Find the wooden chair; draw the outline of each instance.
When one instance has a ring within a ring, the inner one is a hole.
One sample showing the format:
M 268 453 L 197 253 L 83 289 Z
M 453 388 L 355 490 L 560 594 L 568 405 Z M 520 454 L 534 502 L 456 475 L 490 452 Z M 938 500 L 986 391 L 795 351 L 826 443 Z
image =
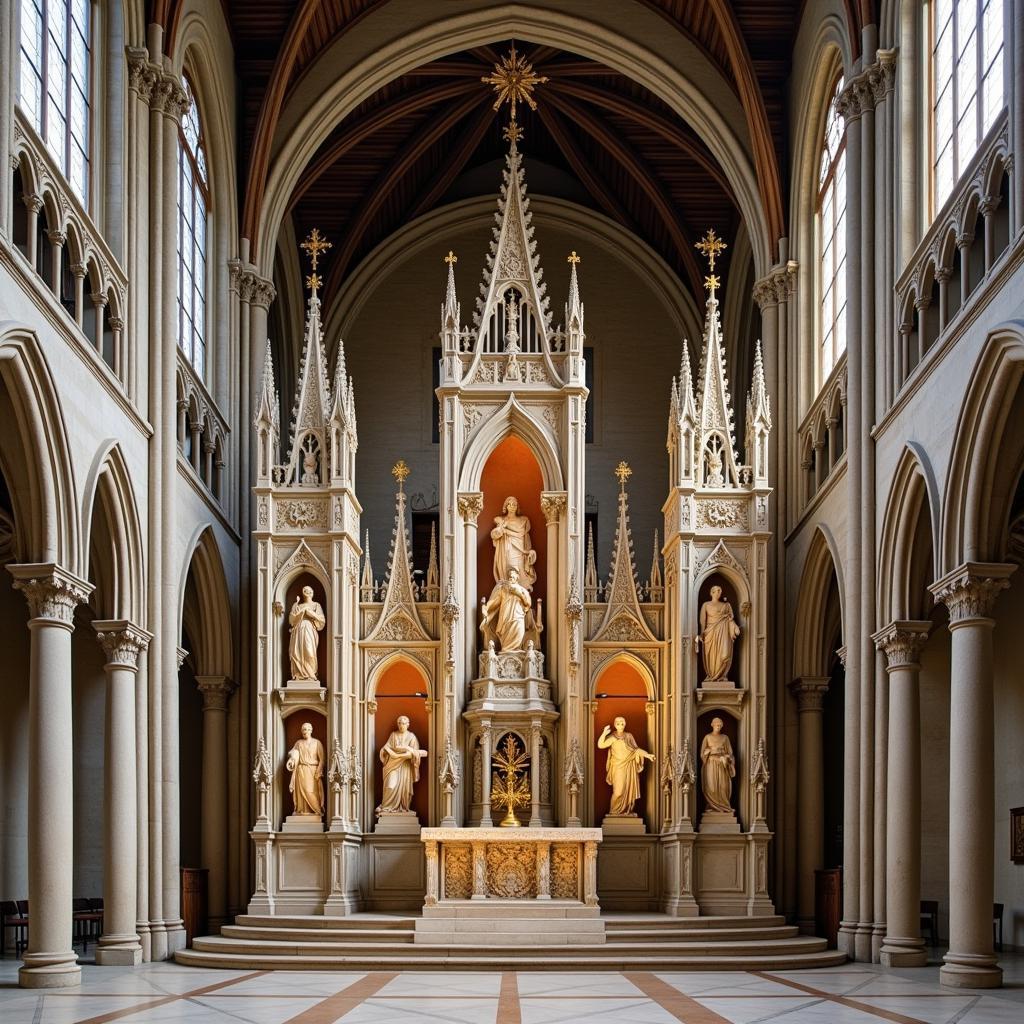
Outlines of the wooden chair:
M 4 955 L 6 948 L 6 929 L 13 929 L 15 933 L 15 955 L 20 956 L 21 952 L 27 947 L 28 935 L 28 906 L 27 901 L 15 901 L 7 900 L 0 903 L 0 956 Z
M 1004 905 L 1001 903 L 993 903 L 993 941 L 994 951 L 1002 952 L 1003 920 Z
M 920 916 L 923 935 L 926 924 L 929 937 L 929 946 L 936 948 L 939 944 L 938 915 L 938 900 L 921 900 L 920 905 Z

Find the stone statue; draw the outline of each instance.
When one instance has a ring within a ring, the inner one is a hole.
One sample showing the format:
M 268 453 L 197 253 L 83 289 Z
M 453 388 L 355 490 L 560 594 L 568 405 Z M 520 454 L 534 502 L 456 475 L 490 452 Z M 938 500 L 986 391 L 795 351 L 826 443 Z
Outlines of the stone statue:
M 294 813 L 322 816 L 324 805 L 323 778 L 325 758 L 323 744 L 312 736 L 313 730 L 312 725 L 308 722 L 301 725 L 301 735 L 287 755 L 286 768 L 292 773 L 289 788 L 293 797 Z
M 633 814 L 633 807 L 640 796 L 640 775 L 645 766 L 645 761 L 654 761 L 654 755 L 638 747 L 632 734 L 625 731 L 626 720 L 621 716 L 614 718 L 614 733 L 611 726 L 605 725 L 598 742 L 599 749 L 609 749 L 606 768 L 606 782 L 613 788 L 609 813 L 616 816 Z
M 539 640 L 533 614 L 531 597 L 527 589 L 520 584 L 518 570 L 512 566 L 507 580 L 496 585 L 487 601 L 483 603 L 481 627 L 485 644 L 489 645 L 497 641 L 502 651 L 523 651 L 527 637 L 536 644 Z
M 518 514 L 519 504 L 513 495 L 505 499 L 502 515 L 495 517 L 495 525 L 490 534 L 495 550 L 493 571 L 495 583 L 499 584 L 509 580 L 512 568 L 518 570 L 521 585 L 531 592 L 537 577 L 533 567 L 538 555 L 532 548 L 530 534 L 531 526 L 529 518 Z
M 410 812 L 414 783 L 419 781 L 420 761 L 428 756 L 428 751 L 420 749 L 417 738 L 409 729 L 410 719 L 402 714 L 397 720 L 397 730 L 392 732 L 387 742 L 380 750 L 379 756 L 383 766 L 383 790 L 381 804 L 375 809 L 379 818 L 382 814 Z
M 732 661 L 734 645 L 741 632 L 735 621 L 730 603 L 722 598 L 722 588 L 716 585 L 711 588 L 710 599 L 702 605 L 700 613 L 700 632 L 693 642 L 698 650 L 703 644 L 703 659 L 706 681 L 723 681 L 727 680 Z
M 297 597 L 290 611 L 289 618 L 291 634 L 289 652 L 292 680 L 316 681 L 318 677 L 317 651 L 318 641 L 317 633 L 324 628 L 326 620 L 324 613 L 319 603 L 313 600 L 313 589 L 306 585 L 302 590 L 302 602 Z
M 732 815 L 731 797 L 732 781 L 736 774 L 735 759 L 729 738 L 721 732 L 724 724 L 722 718 L 716 717 L 712 720 L 712 731 L 705 736 L 701 746 L 702 778 L 702 787 L 709 811 Z

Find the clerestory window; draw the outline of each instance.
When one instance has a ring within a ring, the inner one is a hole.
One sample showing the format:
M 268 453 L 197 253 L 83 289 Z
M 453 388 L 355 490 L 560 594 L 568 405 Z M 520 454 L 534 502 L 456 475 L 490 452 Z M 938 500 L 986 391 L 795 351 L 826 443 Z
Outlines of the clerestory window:
M 847 281 L 846 276 L 847 243 L 846 230 L 846 146 L 844 122 L 837 109 L 837 101 L 844 83 L 840 75 L 832 91 L 826 115 L 819 167 L 817 210 L 819 248 L 819 268 L 821 293 L 819 335 L 820 340 L 819 383 L 824 381 L 846 348 Z

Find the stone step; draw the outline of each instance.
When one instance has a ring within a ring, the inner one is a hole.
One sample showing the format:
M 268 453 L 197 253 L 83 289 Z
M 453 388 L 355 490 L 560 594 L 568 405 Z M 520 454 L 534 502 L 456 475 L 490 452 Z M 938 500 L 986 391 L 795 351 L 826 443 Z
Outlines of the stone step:
M 414 930 L 411 924 L 404 928 L 346 928 L 324 928 L 260 927 L 245 925 L 230 925 L 222 926 L 221 937 L 246 940 L 273 941 L 309 941 L 315 937 L 316 941 L 327 942 L 331 941 L 377 943 L 412 943 L 414 939 Z
M 757 916 L 719 916 L 675 917 L 653 912 L 649 913 L 603 912 L 602 917 L 608 931 L 641 927 L 665 929 L 726 928 L 756 929 L 764 927 L 784 926 L 786 922 L 782 915 Z
M 242 914 L 235 918 L 235 925 L 272 928 L 279 927 L 301 929 L 361 930 L 367 928 L 376 930 L 387 929 L 412 929 L 419 915 L 369 913 L 365 912 L 342 917 L 326 917 L 322 915 L 294 915 L 282 916 Z
M 693 929 L 682 927 L 675 929 L 653 929 L 642 927 L 631 929 L 606 929 L 607 940 L 614 943 L 646 940 L 675 942 L 689 940 L 738 941 L 773 941 L 777 939 L 788 939 L 799 935 L 799 929 L 795 926 L 780 925 L 775 927 L 751 928 Z
M 397 954 L 381 955 L 375 949 L 371 955 L 287 955 L 231 951 L 225 948 L 206 950 L 188 949 L 175 953 L 175 962 L 196 967 L 248 970 L 354 970 L 436 971 L 442 969 L 491 971 L 516 970 L 521 971 L 574 970 L 583 971 L 636 970 L 649 971 L 770 970 L 774 971 L 839 966 L 847 960 L 844 954 L 834 950 L 809 952 L 777 951 L 765 946 L 756 954 L 715 953 L 711 956 L 660 951 L 657 955 L 623 955 L 622 946 L 610 947 L 614 955 L 596 957 L 589 949 L 573 948 L 572 956 L 552 957 L 548 948 L 540 955 L 517 948 L 513 955 L 497 949 L 466 955 L 424 956 L 403 946 Z

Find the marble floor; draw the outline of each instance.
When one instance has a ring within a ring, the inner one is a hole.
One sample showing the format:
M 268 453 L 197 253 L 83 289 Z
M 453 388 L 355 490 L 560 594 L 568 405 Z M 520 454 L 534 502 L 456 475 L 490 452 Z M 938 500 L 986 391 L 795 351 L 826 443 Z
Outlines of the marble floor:
M 204 970 L 163 963 L 131 968 L 100 968 L 84 963 L 81 988 L 42 993 L 17 988 L 17 960 L 0 960 L 0 1024 L 78 1024 L 187 1022 L 195 1024 L 459 1024 L 571 1024 L 606 1021 L 610 1024 L 752 1024 L 769 1021 L 793 1024 L 1016 1024 L 1024 1023 L 1024 954 L 1004 959 L 1005 987 L 996 991 L 954 991 L 938 986 L 938 966 L 893 973 L 865 963 L 812 971 L 693 973 L 616 972 L 590 973 L 301 972 Z

